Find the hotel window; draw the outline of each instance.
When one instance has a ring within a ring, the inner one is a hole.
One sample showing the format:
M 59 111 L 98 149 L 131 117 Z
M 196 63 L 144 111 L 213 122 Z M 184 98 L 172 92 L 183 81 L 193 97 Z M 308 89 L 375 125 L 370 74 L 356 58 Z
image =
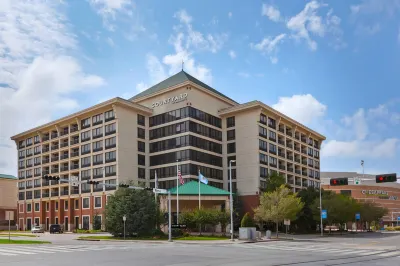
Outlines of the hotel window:
M 82 132 L 81 135 L 81 141 L 85 141 L 90 139 L 90 131 L 85 131 L 87 132 Z
M 267 178 L 268 176 L 268 169 L 263 167 L 260 167 L 260 177 Z
M 275 145 L 271 143 L 269 145 L 269 152 L 272 153 L 276 154 L 276 145 Z
M 95 165 L 102 164 L 103 162 L 103 154 L 97 154 L 99 155 L 94 155 L 93 158 L 93 165 Z
M 90 144 L 84 144 L 86 145 L 82 145 L 81 148 L 81 155 L 85 154 L 90 153 Z
M 19 168 L 24 168 L 25 166 L 25 161 L 24 160 L 20 160 L 18 163 Z
M 58 211 L 58 204 L 59 204 L 57 200 L 55 203 L 55 211 Z
M 82 158 L 81 159 L 81 167 L 87 167 L 91 165 L 91 161 L 90 156 Z
M 234 140 L 235 138 L 235 131 L 234 129 L 232 130 L 228 130 L 227 133 L 227 138 L 228 142 L 230 140 Z
M 137 137 L 143 139 L 145 139 L 145 129 L 141 128 L 138 128 L 138 133 L 137 131 L 138 135 Z
M 105 161 L 106 163 L 116 161 L 116 152 L 114 151 L 110 152 L 106 152 L 105 155 Z
M 277 164 L 277 159 L 274 157 L 270 156 L 269 158 L 269 162 L 271 166 L 275 166 L 276 168 Z
M 227 128 L 234 127 L 235 125 L 235 117 L 230 117 L 226 119 L 227 124 Z
M 65 199 L 64 204 L 64 210 L 68 210 L 69 205 L 67 204 L 69 204 L 67 199 L 66 201 Z
M 116 132 L 116 124 L 114 123 L 112 124 L 106 125 L 105 128 L 105 135 L 107 135 L 112 134 Z
M 23 141 L 19 141 L 19 148 L 21 148 L 25 147 L 25 140 L 21 140 Z
M 269 139 L 275 141 L 276 141 L 276 133 L 275 132 L 270 130 L 269 133 Z
M 236 151 L 236 147 L 235 143 L 228 143 L 227 146 L 227 153 L 235 153 Z
M 260 163 L 267 165 L 268 165 L 268 156 L 262 153 L 260 153 L 259 156 Z
M 268 143 L 262 140 L 259 140 L 259 149 L 264 151 L 268 151 L 267 144 Z
M 101 208 L 102 206 L 102 201 L 101 197 L 95 197 L 94 200 L 94 204 L 95 206 L 93 207 L 97 208 Z
M 315 150 L 314 151 L 314 156 L 318 158 L 319 158 L 319 151 Z
M 87 118 L 81 121 L 82 128 L 85 128 L 90 126 L 90 118 Z
M 107 176 L 111 176 L 116 174 L 116 166 L 114 165 L 110 166 L 106 166 L 105 169 L 105 175 Z
M 267 124 L 267 116 L 263 114 L 260 114 L 260 122 L 264 124 Z
M 145 165 L 145 156 L 140 154 L 138 154 L 138 165 L 146 166 Z
M 309 158 L 307 159 L 308 163 L 309 166 L 313 166 L 313 160 Z
M 93 145 L 93 152 L 96 152 L 102 150 L 103 141 L 101 140 L 99 141 L 93 142 L 92 147 Z
M 25 181 L 21 182 L 19 182 L 18 185 L 19 189 L 24 189 L 25 187 Z
M 95 125 L 102 123 L 102 114 L 98 114 L 100 115 L 93 116 L 92 119 L 92 124 Z
M 41 146 L 38 146 L 34 147 L 34 154 L 37 154 L 41 152 Z
M 309 147 L 308 148 L 308 154 L 309 156 L 313 156 L 313 149 Z
M 110 179 L 112 180 L 105 180 L 105 185 L 106 183 L 105 189 L 108 190 L 114 190 L 116 189 L 115 184 L 116 186 L 116 180 L 114 179 Z M 107 186 L 108 185 L 110 186 Z
M 20 179 L 24 179 L 25 177 L 25 171 L 19 171 L 19 175 L 18 175 Z
M 26 141 L 26 146 L 32 145 L 32 138 L 28 138 Z
M 35 168 L 34 171 L 34 175 L 37 176 L 41 175 L 41 168 Z
M 138 151 L 143 152 L 145 152 L 145 143 L 140 141 L 138 141 Z
M 39 143 L 40 142 L 40 138 L 38 134 L 37 136 L 34 136 L 34 143 Z
M 40 210 L 40 203 L 34 203 L 34 210 L 35 212 L 39 212 Z
M 30 148 L 26 150 L 26 155 L 27 157 L 32 155 L 32 148 Z
M 105 112 L 105 121 L 108 121 L 114 119 L 114 111 L 112 110 Z
M 101 167 L 97 168 L 94 168 L 93 171 L 93 178 L 99 178 L 103 177 L 103 168 Z
M 21 150 L 20 152 L 19 150 L 19 158 L 24 158 L 25 156 L 25 150 Z
M 81 179 L 84 180 L 90 179 L 90 176 L 91 170 L 82 170 L 81 173 Z
M 267 138 L 268 136 L 268 134 L 267 129 L 261 126 L 259 126 L 259 135 L 264 137 Z
M 75 204 L 74 208 L 75 210 L 79 209 L 79 199 L 77 199 L 75 200 Z
M 97 127 L 99 128 L 96 128 L 92 130 L 92 134 L 93 138 L 103 137 L 101 136 L 103 135 L 102 130 L 104 128 L 100 127 Z
M 108 149 L 106 148 L 111 148 L 116 146 L 116 137 L 110 137 L 112 138 L 105 139 L 105 148 Z
M 138 168 L 138 178 L 141 179 L 145 179 L 145 168 Z
M 28 212 L 32 212 L 32 204 L 31 203 L 27 203 L 26 207 L 26 211 Z
M 35 157 L 34 160 L 34 165 L 40 165 L 41 163 L 41 157 Z
M 275 129 L 276 127 L 276 121 L 273 119 L 269 117 L 268 118 L 268 126 L 269 126 Z
M 137 117 L 138 121 L 138 125 L 146 126 L 145 125 L 145 116 L 138 114 Z
M 90 206 L 90 199 L 88 198 L 83 198 L 82 201 L 82 209 L 88 209 Z

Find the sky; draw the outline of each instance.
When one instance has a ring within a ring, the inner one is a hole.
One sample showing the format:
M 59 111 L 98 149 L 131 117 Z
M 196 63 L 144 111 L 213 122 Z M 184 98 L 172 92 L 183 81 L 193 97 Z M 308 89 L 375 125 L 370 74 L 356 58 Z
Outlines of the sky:
M 326 136 L 321 152 L 321 171 L 363 171 L 360 162 L 364 160 L 365 173 L 378 174 L 400 172 L 400 0 L 308 1 L 236 1 L 187 1 L 81 0 L 0 0 L 0 173 L 17 175 L 17 152 L 15 143 L 9 139 L 13 135 L 117 96 L 128 98 L 180 71 L 183 63 L 185 71 L 230 97 L 241 103 L 258 99 Z

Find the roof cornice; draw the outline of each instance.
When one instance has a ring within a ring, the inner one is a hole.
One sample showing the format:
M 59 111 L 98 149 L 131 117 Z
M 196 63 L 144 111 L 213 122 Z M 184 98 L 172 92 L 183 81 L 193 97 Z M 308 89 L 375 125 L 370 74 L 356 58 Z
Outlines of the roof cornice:
M 11 137 L 12 140 L 16 140 L 28 134 L 34 133 L 44 129 L 45 128 L 59 124 L 71 119 L 78 117 L 84 116 L 85 114 L 110 105 L 117 105 L 126 107 L 140 111 L 146 114 L 151 115 L 153 111 L 152 109 L 144 106 L 124 99 L 119 97 L 117 97 L 95 105 L 80 111 L 72 114 L 53 121 L 37 127 L 31 129 L 18 134 Z

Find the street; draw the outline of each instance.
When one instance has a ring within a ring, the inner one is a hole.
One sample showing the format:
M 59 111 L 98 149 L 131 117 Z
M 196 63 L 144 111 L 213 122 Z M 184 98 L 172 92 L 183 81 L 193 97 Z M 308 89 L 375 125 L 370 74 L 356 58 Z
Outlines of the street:
M 108 242 L 103 241 L 95 242 L 77 241 L 73 244 L 68 241 L 69 244 L 27 245 L 2 245 L 0 252 L 0 265 L 14 266 L 93 265 L 99 266 L 108 265 L 152 265 L 270 265 L 383 265 L 388 266 L 393 265 L 400 266 L 400 250 L 387 246 L 363 245 L 359 243 L 355 244 L 348 241 L 339 245 L 335 242 L 301 241 L 279 241 L 256 243 L 231 243 L 227 242 L 221 243 L 174 243 Z M 396 236 L 393 241 L 400 239 Z

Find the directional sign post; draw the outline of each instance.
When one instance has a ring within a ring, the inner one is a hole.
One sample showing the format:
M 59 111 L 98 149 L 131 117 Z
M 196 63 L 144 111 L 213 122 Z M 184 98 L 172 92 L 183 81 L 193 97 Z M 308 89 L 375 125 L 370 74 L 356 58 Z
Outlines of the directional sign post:
M 359 221 L 361 217 L 360 218 L 360 213 L 356 213 L 355 216 L 356 221 Z
M 322 210 L 321 213 L 322 219 L 327 219 L 327 210 Z
M 184 229 L 188 226 L 185 224 L 172 224 L 171 227 L 175 229 Z
M 397 227 L 399 225 L 400 217 L 399 215 L 397 218 Z

